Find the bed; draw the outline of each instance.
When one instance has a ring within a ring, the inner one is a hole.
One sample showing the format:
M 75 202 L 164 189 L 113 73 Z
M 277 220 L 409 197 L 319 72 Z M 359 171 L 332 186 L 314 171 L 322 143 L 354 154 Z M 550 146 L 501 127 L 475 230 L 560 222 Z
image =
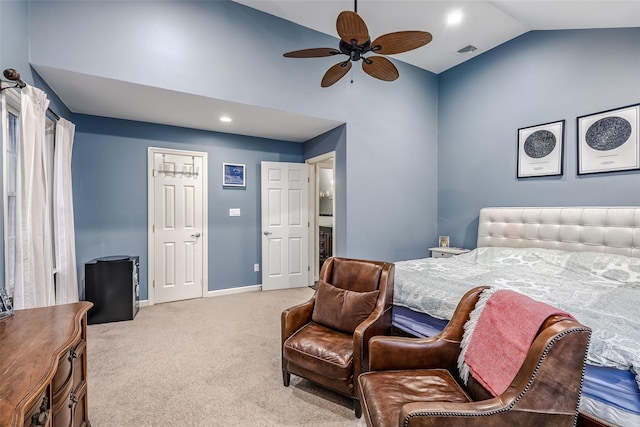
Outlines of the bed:
M 483 208 L 479 215 L 477 248 L 468 253 L 450 258 L 428 258 L 396 262 L 393 319 L 395 330 L 413 336 L 430 336 L 439 332 L 446 324 L 462 295 L 473 286 L 486 285 L 515 290 L 568 311 L 580 321 L 593 329 L 585 374 L 579 424 L 590 425 L 640 426 L 640 312 L 637 308 L 640 298 L 640 207 L 559 207 L 555 208 Z

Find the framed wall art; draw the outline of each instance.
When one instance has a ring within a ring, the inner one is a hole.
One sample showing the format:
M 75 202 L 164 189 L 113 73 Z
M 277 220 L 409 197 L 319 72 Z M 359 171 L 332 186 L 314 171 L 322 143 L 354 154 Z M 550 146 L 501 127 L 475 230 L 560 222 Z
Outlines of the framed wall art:
M 578 175 L 587 174 L 640 169 L 640 140 L 639 136 L 640 118 L 640 104 L 629 106 L 588 115 L 577 117 L 578 169 Z
M 240 187 L 246 187 L 245 172 L 245 164 L 223 163 L 223 186 Z
M 546 176 L 562 175 L 563 171 L 564 133 L 564 120 L 552 122 L 518 129 L 518 144 L 517 177 L 520 178 Z

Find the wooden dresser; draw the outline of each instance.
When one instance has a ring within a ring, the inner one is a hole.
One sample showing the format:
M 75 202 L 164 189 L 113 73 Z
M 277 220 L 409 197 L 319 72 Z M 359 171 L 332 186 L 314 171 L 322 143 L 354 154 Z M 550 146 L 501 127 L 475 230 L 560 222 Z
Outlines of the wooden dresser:
M 86 313 L 93 305 L 89 302 L 78 302 L 70 304 L 16 311 L 14 316 L 0 320 L 0 427 L 44 426 L 49 427 L 91 426 L 88 419 L 87 402 Z

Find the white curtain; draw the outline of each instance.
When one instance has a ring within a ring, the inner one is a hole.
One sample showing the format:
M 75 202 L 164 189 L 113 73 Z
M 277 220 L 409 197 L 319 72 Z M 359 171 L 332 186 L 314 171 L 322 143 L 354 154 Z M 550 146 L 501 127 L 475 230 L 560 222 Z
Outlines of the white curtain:
M 45 135 L 46 113 L 49 103 L 44 91 L 28 85 L 21 90 L 21 118 L 18 172 L 17 176 L 16 215 L 16 258 L 14 303 L 16 309 L 55 305 L 53 277 L 53 245 L 51 233 L 51 222 L 45 154 Z
M 72 150 L 74 138 L 75 124 L 62 118 L 57 122 L 55 140 L 53 191 L 55 257 L 56 261 L 56 304 L 64 304 L 78 301 L 78 292 L 76 262 L 73 202 L 71 168 Z

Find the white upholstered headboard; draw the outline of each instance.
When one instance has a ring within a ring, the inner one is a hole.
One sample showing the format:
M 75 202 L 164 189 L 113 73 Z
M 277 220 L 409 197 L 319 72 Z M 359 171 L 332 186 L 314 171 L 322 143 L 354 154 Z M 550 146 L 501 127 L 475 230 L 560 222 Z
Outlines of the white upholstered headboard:
M 481 209 L 479 217 L 477 247 L 495 246 L 502 247 L 535 247 L 573 251 L 601 252 L 640 257 L 640 207 L 499 207 Z

